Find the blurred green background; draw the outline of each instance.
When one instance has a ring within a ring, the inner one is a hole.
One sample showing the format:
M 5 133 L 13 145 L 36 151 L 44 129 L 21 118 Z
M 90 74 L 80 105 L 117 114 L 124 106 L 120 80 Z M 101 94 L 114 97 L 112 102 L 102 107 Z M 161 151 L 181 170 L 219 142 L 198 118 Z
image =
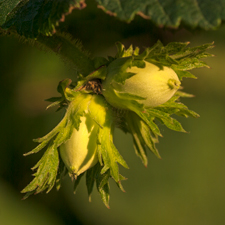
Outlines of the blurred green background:
M 65 23 L 60 24 L 59 30 L 69 32 L 76 38 L 81 40 L 85 48 L 94 56 L 101 56 L 114 55 L 116 51 L 114 43 L 119 40 L 127 47 L 131 44 L 142 48 L 151 46 L 159 39 L 165 44 L 172 41 L 191 41 L 191 47 L 215 41 L 215 48 L 210 52 L 217 56 L 206 60 L 212 69 L 203 68 L 191 71 L 199 78 L 197 80 L 185 79 L 182 84 L 185 92 L 195 94 L 195 98 L 182 100 L 188 107 L 201 115 L 199 119 L 187 118 L 179 118 L 188 134 L 176 133 L 162 126 L 163 137 L 157 146 L 163 159 L 158 159 L 149 152 L 149 166 L 145 168 L 135 154 L 133 149 L 131 136 L 116 130 L 115 135 L 115 143 L 130 167 L 129 170 L 121 168 L 121 173 L 129 179 L 123 182 L 126 193 L 121 192 L 112 181 L 111 188 L 110 210 L 104 206 L 98 193 L 94 191 L 91 204 L 89 203 L 84 180 L 82 180 L 75 196 L 73 192 L 73 185 L 70 179 L 66 178 L 59 192 L 54 189 L 48 194 L 39 194 L 22 201 L 23 195 L 19 192 L 32 180 L 30 168 L 42 157 L 43 152 L 23 158 L 23 153 L 27 152 L 36 146 L 32 139 L 42 136 L 51 130 L 62 118 L 63 112 L 54 113 L 55 109 L 44 110 L 48 104 L 44 99 L 57 95 L 56 88 L 59 81 L 65 78 L 76 79 L 75 72 L 55 54 L 41 51 L 16 39 L 7 37 L 0 37 L 0 102 L 1 106 L 0 115 L 0 141 L 1 145 L 0 166 L 0 225 L 34 225 L 38 224 L 47 225 L 97 224 L 102 225 L 120 224 L 184 225 L 225 225 L 225 140 L 224 136 L 225 118 L 225 78 L 224 74 L 225 68 L 225 27 L 221 26 L 218 30 L 212 31 L 189 30 L 182 25 L 179 30 L 171 30 L 155 27 L 151 22 L 136 16 L 134 21 L 128 24 L 106 14 L 91 1 L 87 1 L 88 7 L 80 11 L 75 9 L 72 14 L 67 17 Z

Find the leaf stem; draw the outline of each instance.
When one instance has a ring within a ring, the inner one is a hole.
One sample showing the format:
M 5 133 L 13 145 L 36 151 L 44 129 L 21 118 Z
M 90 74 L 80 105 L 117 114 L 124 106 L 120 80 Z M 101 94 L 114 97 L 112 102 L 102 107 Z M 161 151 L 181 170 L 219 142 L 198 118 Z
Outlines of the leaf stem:
M 50 49 L 57 54 L 58 54 L 63 57 L 64 60 L 67 61 L 71 62 L 75 67 L 79 73 L 80 73 L 84 76 L 86 76 L 95 70 L 93 61 L 89 58 L 88 54 L 82 49 L 81 44 L 77 41 L 73 41 L 69 35 L 65 34 L 59 34 L 57 33 L 52 36 L 48 37 L 48 36 L 39 35 L 36 40 L 38 42 Z

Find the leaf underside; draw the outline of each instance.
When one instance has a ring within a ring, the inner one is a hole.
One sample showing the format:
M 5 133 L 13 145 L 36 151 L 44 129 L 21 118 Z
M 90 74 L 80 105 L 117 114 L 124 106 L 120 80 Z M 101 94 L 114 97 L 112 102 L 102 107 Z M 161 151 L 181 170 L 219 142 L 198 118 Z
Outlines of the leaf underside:
M 49 0 L 22 0 L 18 1 L 14 0 L 4 1 L 0 2 L 0 26 L 7 29 L 7 28 L 14 27 L 20 35 L 24 35 L 24 36 L 32 38 L 36 37 L 40 33 L 46 35 L 50 35 L 55 32 L 56 27 L 59 22 L 63 22 L 65 20 L 65 16 L 71 13 L 75 8 L 82 9 L 85 5 L 83 0 L 53 0 L 55 1 Z
M 123 21 L 129 22 L 132 21 L 137 14 L 141 16 L 145 19 L 149 19 L 155 24 L 160 27 L 178 28 L 180 24 L 184 24 L 189 27 L 194 28 L 198 27 L 205 30 L 216 29 L 225 19 L 225 0 L 179 0 L 181 1 L 173 0 L 143 0 L 139 1 L 135 0 L 96 0 L 99 8 Z M 84 0 L 33 0 L 0 0 L 0 27 L 7 29 L 12 27 L 16 30 L 18 34 L 31 38 L 35 38 L 40 34 L 47 35 L 51 35 L 55 32 L 59 22 L 64 22 L 66 15 L 70 14 L 75 9 L 83 9 L 86 5 Z
M 221 21 L 225 20 L 225 1 L 223 0 L 203 0 L 205 1 L 197 0 L 156 0 L 143 0 L 139 1 L 135 0 L 96 0 L 101 8 L 109 14 L 117 17 L 121 20 L 129 22 L 133 20 L 136 14 L 138 14 L 144 18 L 149 19 L 158 26 L 162 27 L 163 26 L 167 27 L 176 28 L 182 23 L 192 28 L 198 27 L 206 30 L 213 29 L 217 27 L 221 24 Z

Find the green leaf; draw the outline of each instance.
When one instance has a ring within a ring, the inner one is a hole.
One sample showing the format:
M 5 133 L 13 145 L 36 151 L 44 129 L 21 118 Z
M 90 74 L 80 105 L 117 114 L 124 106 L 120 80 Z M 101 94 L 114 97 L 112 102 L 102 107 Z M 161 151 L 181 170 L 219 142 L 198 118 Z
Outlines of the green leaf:
M 138 111 L 135 111 L 138 116 L 146 123 L 151 130 L 154 135 L 157 136 L 162 136 L 161 132 L 160 132 L 159 128 L 154 121 L 155 117 L 151 115 L 149 115 L 146 111 L 142 112 Z
M 62 102 L 62 98 L 60 97 L 54 97 L 47 99 L 44 101 L 54 102 L 52 103 L 45 108 L 48 109 L 52 107 L 59 106 Z M 61 108 L 60 106 L 57 110 L 57 111 L 61 109 Z
M 186 118 L 190 116 L 194 118 L 197 118 L 201 116 L 197 113 L 193 111 L 188 109 L 189 108 L 184 108 L 182 109 L 181 109 L 175 113 L 176 115 L 186 117 Z
M 196 58 L 187 58 L 184 60 L 180 61 L 179 65 L 172 66 L 172 69 L 177 70 L 191 70 L 195 68 L 208 67 L 209 69 L 209 67 L 205 62 L 201 61 Z
M 99 176 L 101 169 L 101 167 L 99 163 L 98 162 L 95 166 L 87 170 L 86 175 L 86 183 L 89 199 L 90 202 L 91 200 L 91 196 L 93 189 L 95 183 L 98 176 Z
M 55 147 L 53 143 L 51 143 L 45 153 L 35 166 L 31 169 L 33 170 L 37 170 L 35 174 L 34 173 L 35 178 L 20 192 L 29 194 L 25 196 L 25 198 L 29 196 L 30 194 L 34 193 L 36 194 L 41 192 L 47 189 L 47 193 L 52 189 L 55 183 L 59 164 L 59 157 L 57 148 Z
M 188 43 L 189 42 L 184 43 L 174 42 L 167 44 L 169 45 L 163 46 L 162 44 L 159 40 L 153 47 L 147 49 L 139 56 L 138 56 L 134 58 L 139 60 L 141 58 L 147 61 L 156 65 L 157 65 L 161 70 L 162 66 L 166 66 L 170 67 L 176 71 L 181 78 L 185 77 L 194 78 L 195 78 L 195 76 L 190 74 L 191 73 L 179 73 L 179 71 L 184 71 L 202 67 L 208 67 L 208 65 L 204 62 L 200 60 L 201 58 L 212 57 L 213 55 L 209 53 L 205 52 L 208 50 L 214 47 L 213 45 L 214 43 L 205 44 L 200 46 L 194 47 L 187 47 Z
M 108 67 L 107 81 L 110 86 L 107 93 L 103 85 L 103 95 L 107 96 L 115 107 L 129 109 L 123 116 L 117 115 L 123 120 L 120 128 L 126 132 L 128 132 L 132 134 L 136 154 L 140 157 L 144 165 L 147 166 L 147 153 L 146 148 L 150 149 L 159 159 L 160 157 L 159 153 L 155 145 L 158 141 L 158 136 L 162 136 L 156 120 L 158 121 L 172 130 L 182 132 L 186 132 L 178 121 L 171 116 L 171 115 L 199 117 L 199 115 L 193 111 L 188 109 L 184 104 L 177 102 L 180 97 L 194 97 L 192 95 L 179 91 L 167 102 L 154 108 L 146 108 L 140 101 L 146 99 L 140 96 L 119 91 L 118 83 L 123 84 L 129 76 L 126 71 L 130 64 L 143 69 L 143 64 L 146 61 L 153 63 L 159 67 L 168 66 L 175 70 L 180 80 L 184 77 L 193 78 L 197 78 L 193 75 L 188 70 L 205 66 L 208 67 L 206 63 L 199 59 L 212 56 L 212 54 L 205 52 L 213 47 L 213 43 L 203 45 L 195 47 L 188 47 L 189 42 L 172 42 L 165 46 L 159 41 L 155 45 L 147 49 L 142 53 L 140 55 L 136 54 L 131 45 L 126 51 L 122 44 L 117 43 L 118 52 L 116 56 L 118 58 L 111 63 Z M 102 172 L 106 172 L 110 167 L 115 168 L 115 172 L 118 177 L 118 172 L 116 167 L 110 164 L 110 159 L 105 165 L 109 164 L 109 165 L 104 167 Z
M 123 167 L 128 168 L 127 164 L 126 163 L 116 148 L 113 143 L 112 129 L 111 125 L 112 127 L 111 121 L 107 120 L 107 124 L 101 129 L 102 128 L 99 129 L 98 140 L 99 141 L 98 148 L 98 153 L 100 158 L 100 162 L 104 161 L 103 165 L 104 165 L 101 171 L 101 175 L 107 172 L 107 170 L 110 170 L 110 174 L 117 183 L 120 181 L 119 170 L 118 164 L 117 163 L 121 164 Z
M 176 101 L 180 96 L 183 97 L 193 97 L 192 95 L 181 92 L 178 92 L 177 95 L 172 98 L 167 102 L 155 108 L 170 115 L 175 114 L 179 116 L 187 117 L 192 116 L 190 117 L 198 118 L 199 116 L 200 115 L 193 111 L 188 109 L 189 108 L 180 102 L 176 102 Z
M 91 200 L 91 194 L 93 190 L 94 185 L 96 182 L 97 189 L 101 196 L 101 198 L 106 207 L 109 208 L 109 200 L 110 196 L 109 189 L 109 182 L 110 174 L 109 169 L 106 173 L 102 174 L 100 173 L 102 169 L 102 167 L 98 162 L 97 164 L 86 172 L 86 184 L 88 192 L 89 200 L 90 202 Z
M 51 190 L 55 183 L 57 183 L 57 188 L 61 187 L 60 186 L 60 177 L 56 176 L 63 171 L 58 171 L 59 161 L 58 151 L 57 148 L 62 144 L 69 139 L 72 134 L 74 128 L 79 129 L 80 118 L 84 113 L 88 106 L 89 101 L 92 97 L 92 95 L 78 93 L 74 101 L 70 103 L 66 113 L 64 117 L 61 121 L 53 130 L 43 137 L 35 140 L 40 143 L 36 148 L 29 152 L 24 155 L 36 153 L 45 147 L 49 144 L 47 149 L 42 157 L 39 161 L 32 169 L 37 169 L 37 171 L 34 175 L 35 177 L 31 183 L 27 187 L 22 190 L 23 193 L 27 192 L 25 198 L 34 193 L 39 193 L 44 190 L 48 188 L 47 192 Z
M 117 51 L 118 51 L 115 57 L 115 58 L 130 57 L 128 56 L 138 55 L 139 53 L 139 49 L 137 46 L 134 50 L 132 45 L 127 49 L 125 49 L 125 47 L 122 43 L 118 42 L 116 43 Z
M 27 153 L 24 154 L 24 156 L 30 155 L 31 154 L 36 153 L 43 149 L 49 142 L 54 136 L 62 130 L 63 130 L 66 125 L 67 121 L 67 117 L 65 116 L 61 121 L 53 130 L 43 137 L 41 138 L 34 139 L 35 142 L 39 142 L 40 144 L 35 148 L 31 151 Z
M 8 14 L 22 1 L 20 0 L 1 0 L 0 3 L 0 26 L 6 21 Z
M 65 165 L 60 157 L 59 158 L 59 166 L 57 174 L 56 180 L 55 184 L 56 182 L 56 190 L 59 190 L 61 188 L 61 184 L 63 179 L 68 173 L 68 171 Z
M 81 174 L 77 177 L 76 178 L 74 184 L 74 194 L 75 194 L 78 186 L 81 180 L 81 179 L 84 175 L 84 173 Z
M 69 86 L 72 82 L 72 80 L 70 79 L 65 79 L 61 81 L 60 81 L 58 85 L 57 90 L 61 95 L 65 97 L 65 93 L 64 95 L 65 91 L 65 90 L 68 86 L 69 88 Z
M 107 72 L 107 68 L 104 66 L 102 66 L 90 74 L 86 77 L 85 78 L 86 81 L 94 79 L 99 79 L 104 80 L 106 77 Z
M 126 117 L 127 124 L 129 131 L 132 135 L 134 144 L 135 152 L 141 159 L 144 165 L 147 166 L 148 162 L 146 148 L 148 148 L 159 158 L 161 158 L 158 151 L 155 146 L 155 145 L 158 141 L 157 137 L 153 137 L 151 130 L 149 128 L 144 121 L 139 118 L 136 114 L 130 111 L 131 112 L 127 112 Z
M 75 83 L 77 83 L 75 88 L 72 91 L 78 92 L 76 91 L 81 91 L 84 93 L 93 93 L 97 94 L 101 93 L 101 89 L 102 89 L 101 85 L 101 81 L 104 80 L 105 80 L 107 73 L 107 67 L 104 65 L 102 65 L 94 71 L 89 74 L 90 75 L 84 76 L 82 74 L 78 74 L 80 75 L 79 80 Z M 94 82 L 95 80 L 95 84 Z
M 104 57 L 95 57 L 93 60 L 95 69 L 97 69 L 102 66 L 108 65 L 109 61 Z
M 157 142 L 158 144 L 158 136 L 153 136 L 151 131 L 144 121 L 140 121 L 140 132 L 142 136 L 146 146 L 151 150 L 153 154 L 155 154 L 160 160 L 161 158 L 161 157 L 155 145 Z
M 0 26 L 6 29 L 12 27 L 14 27 L 19 34 L 28 37 L 32 38 L 37 37 L 40 33 L 44 35 L 52 35 L 56 30 L 56 26 L 58 26 L 59 22 L 63 22 L 65 20 L 65 16 L 71 13 L 75 8 L 82 9 L 85 5 L 82 0 L 63 0 L 65 1 L 57 0 L 28 0 L 30 1 L 25 0 L 19 1 L 12 0 L 10 1 L 6 1 L 0 2 Z
M 109 190 L 110 190 L 108 179 L 109 177 L 109 173 L 104 173 L 106 174 L 102 174 L 102 176 L 100 176 L 97 180 L 97 188 L 101 196 L 101 198 L 106 207 L 109 208 L 109 204 L 110 194 Z
M 122 58 L 118 58 L 111 63 L 109 64 L 108 68 L 108 72 L 107 76 L 110 77 L 110 76 L 114 76 L 114 82 L 115 82 L 119 83 L 124 84 L 126 79 L 127 79 L 134 75 L 134 73 L 127 73 L 126 71 L 128 67 L 131 67 L 133 59 L 132 57 L 126 57 Z
M 159 1 L 151 0 L 144 0 L 140 1 L 132 0 L 112 0 L 108 1 L 104 0 L 97 0 L 99 7 L 103 9 L 106 12 L 117 17 L 121 20 L 129 22 L 129 21 L 133 20 L 136 14 L 141 16 L 146 19 L 149 19 L 158 26 L 162 27 L 163 26 L 176 28 L 182 23 L 192 28 L 198 27 L 205 30 L 214 29 L 219 26 L 221 22 L 225 20 L 225 0 L 206 0 L 202 1 L 190 0 L 179 0 L 179 2 L 176 0 Z
M 48 106 L 47 109 L 51 107 L 58 106 L 59 106 L 58 110 L 56 111 L 58 111 L 62 108 L 67 105 L 68 102 L 66 101 L 68 100 L 67 96 L 66 89 L 72 82 L 72 80 L 70 79 L 65 79 L 61 81 L 60 81 L 58 85 L 57 90 L 61 95 L 61 97 L 53 97 L 45 100 L 45 101 L 54 102 Z
M 170 99 L 172 100 L 175 96 L 175 98 L 180 97 L 191 98 L 195 96 L 192 94 L 186 93 L 182 91 L 181 93 L 181 91 L 177 91 L 174 96 L 174 97 Z
M 125 107 L 130 109 L 131 110 L 136 112 L 137 111 L 144 111 L 144 107 L 143 104 L 138 102 L 138 100 L 142 100 L 146 99 L 140 96 L 134 95 L 132 94 L 119 91 L 118 91 L 115 89 L 113 89 L 113 94 L 118 98 L 119 98 L 120 103 L 121 107 L 123 104 Z
M 175 71 L 177 75 L 181 82 L 182 78 L 186 77 L 184 78 L 190 78 L 197 79 L 197 77 L 189 72 L 188 71 L 184 71 L 175 69 L 173 70 Z
M 75 100 L 70 103 L 68 110 L 68 121 L 69 119 L 72 123 L 74 128 L 75 127 L 78 131 L 79 130 L 79 126 L 81 121 L 80 118 L 84 114 L 85 110 L 87 110 L 88 105 L 92 97 L 91 95 L 87 94 L 81 94 L 80 92 L 80 94 L 76 96 Z
M 98 95 L 94 95 L 93 94 L 92 99 L 88 105 L 87 110 L 91 118 L 98 124 L 101 129 L 105 126 L 106 120 L 106 118 L 109 118 L 109 121 L 112 121 L 111 114 L 112 107 L 111 109 L 111 107 L 103 97 L 99 97 Z
M 121 99 L 128 100 L 126 101 L 131 100 L 135 100 L 133 101 L 140 100 L 144 100 L 147 98 L 143 97 L 129 93 L 118 91 L 115 90 L 115 91 L 118 97 L 119 96 Z M 140 108 L 142 105 L 143 104 L 140 104 Z M 113 87 L 113 84 L 112 85 Z
M 164 112 L 161 110 L 156 109 L 152 108 L 154 109 L 148 109 L 147 111 L 149 114 L 150 115 L 157 118 L 158 119 L 165 125 L 170 129 L 175 131 L 184 132 L 185 132 L 185 131 L 181 125 L 178 121 L 171 117 L 170 116 L 169 114 Z

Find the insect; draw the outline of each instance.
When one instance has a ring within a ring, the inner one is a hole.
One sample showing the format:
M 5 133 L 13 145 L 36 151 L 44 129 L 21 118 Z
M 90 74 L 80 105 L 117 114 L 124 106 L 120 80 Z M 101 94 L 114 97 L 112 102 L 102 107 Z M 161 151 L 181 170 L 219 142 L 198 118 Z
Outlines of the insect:
M 90 80 L 86 82 L 83 86 L 76 90 L 77 91 L 79 91 L 83 89 L 89 91 L 93 91 L 93 93 L 98 94 L 102 94 L 102 84 L 100 79 L 92 79 L 94 80 Z

